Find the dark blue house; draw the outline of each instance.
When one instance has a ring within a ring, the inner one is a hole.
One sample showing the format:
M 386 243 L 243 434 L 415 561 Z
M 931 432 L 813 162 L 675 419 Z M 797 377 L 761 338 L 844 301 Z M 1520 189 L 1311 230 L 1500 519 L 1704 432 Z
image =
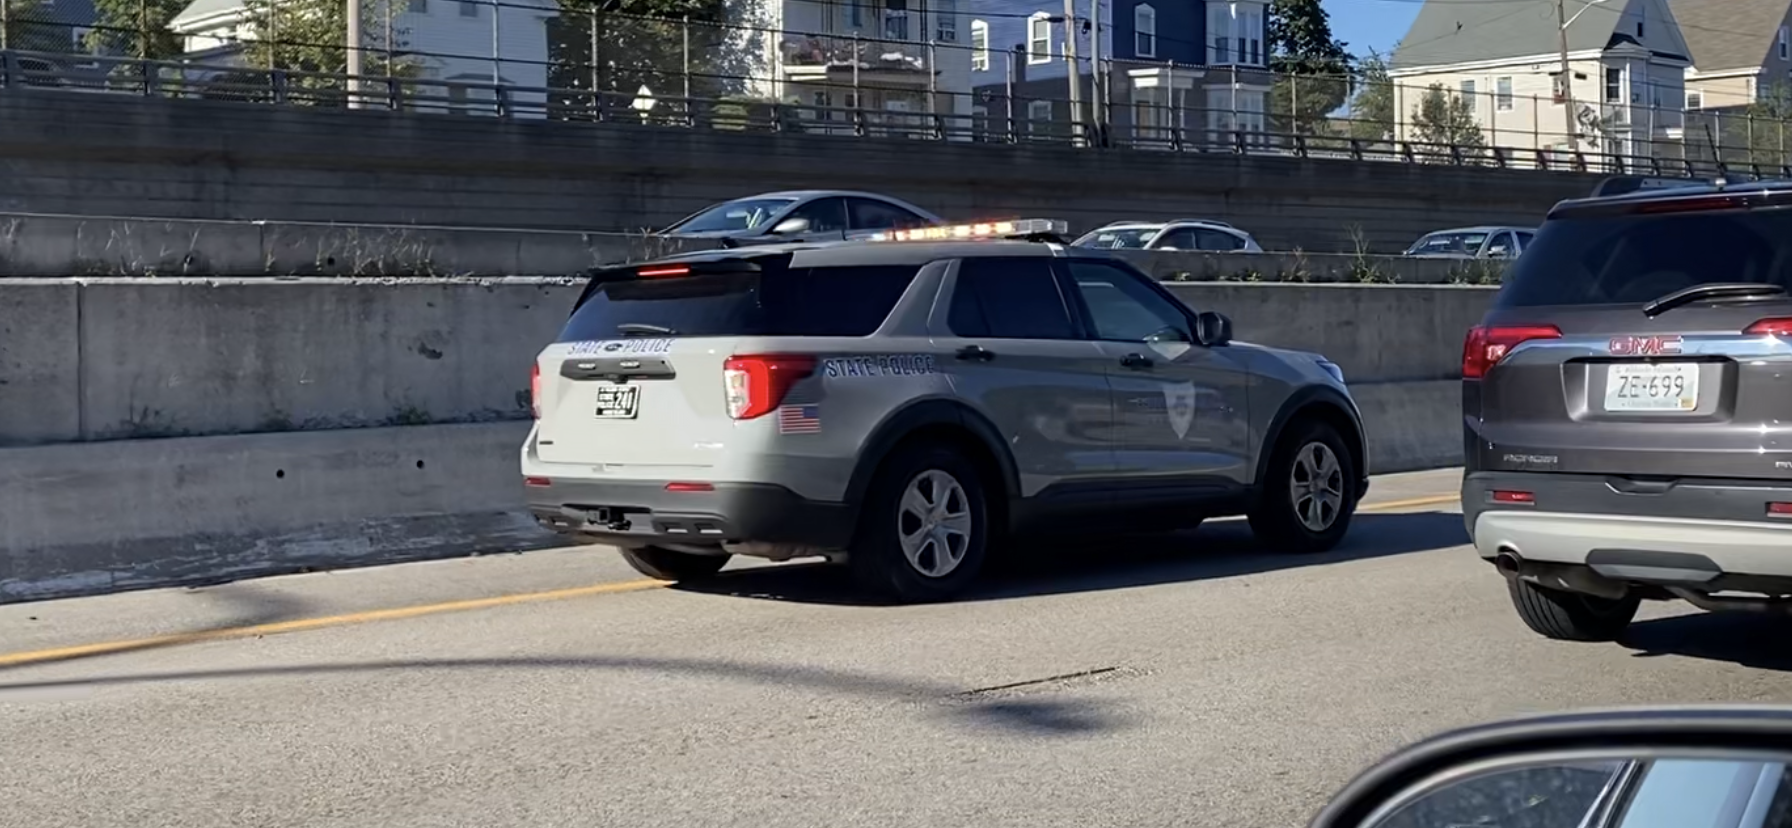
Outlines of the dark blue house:
M 1076 34 L 1077 72 L 1084 121 L 1099 120 L 1116 136 L 1131 141 L 1172 141 L 1179 126 L 1183 142 L 1220 142 L 1235 129 L 1248 133 L 1264 133 L 1267 98 L 1271 86 L 1265 31 L 1268 0 L 1075 0 L 1077 22 L 1067 30 L 1062 0 L 973 0 L 969 6 L 972 86 L 977 96 L 973 113 L 986 140 L 1062 139 L 1070 133 L 1070 82 L 1065 43 L 1068 30 Z

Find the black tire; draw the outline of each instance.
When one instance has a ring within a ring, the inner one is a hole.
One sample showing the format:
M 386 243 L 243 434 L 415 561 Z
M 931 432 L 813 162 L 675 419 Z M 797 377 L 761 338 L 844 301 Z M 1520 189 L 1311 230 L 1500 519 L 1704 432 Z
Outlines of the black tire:
M 946 600 L 961 592 L 977 578 L 987 560 L 990 534 L 985 486 L 976 468 L 959 453 L 935 443 L 895 450 L 868 490 L 847 562 L 855 580 L 867 590 L 902 603 L 919 603 Z M 934 575 L 922 570 L 925 565 L 941 563 L 939 541 L 932 543 L 934 557 L 928 558 L 926 543 L 922 548 L 919 564 L 911 562 L 901 540 L 904 525 L 919 526 L 904 510 L 903 497 L 921 478 L 941 472 L 957 484 L 958 495 L 947 498 L 970 519 L 961 544 L 947 537 L 948 552 L 959 551 L 955 564 L 946 565 L 944 574 Z
M 1247 516 L 1252 532 L 1258 540 L 1276 551 L 1309 554 L 1330 551 L 1345 536 L 1357 505 L 1357 470 L 1343 438 L 1327 423 L 1309 420 L 1293 423 L 1274 448 L 1258 500 Z M 1334 508 L 1321 510 L 1315 520 L 1319 528 L 1310 527 L 1303 522 L 1301 509 L 1309 507 L 1305 499 L 1297 503 L 1291 484 L 1304 453 L 1314 446 L 1322 446 L 1334 462 L 1335 468 L 1323 475 L 1329 492 L 1334 490 L 1339 500 Z M 1330 523 L 1319 520 L 1329 514 Z
M 1628 627 L 1640 607 L 1640 597 L 1633 595 L 1619 600 L 1545 588 L 1529 582 L 1515 579 L 1507 579 L 1509 593 L 1519 616 L 1531 630 L 1547 638 L 1566 641 L 1600 642 L 1615 641 Z
M 635 570 L 651 578 L 667 581 L 696 581 L 713 576 L 725 566 L 731 556 L 726 554 L 694 554 L 649 546 L 636 548 L 626 548 L 622 550 L 623 557 Z

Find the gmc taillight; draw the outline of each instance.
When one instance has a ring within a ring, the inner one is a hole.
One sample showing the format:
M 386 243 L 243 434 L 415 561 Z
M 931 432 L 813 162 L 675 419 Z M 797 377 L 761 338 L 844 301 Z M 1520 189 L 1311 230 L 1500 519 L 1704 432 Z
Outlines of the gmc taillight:
M 1553 339 L 1561 337 L 1561 332 L 1555 326 L 1477 326 L 1469 331 L 1465 339 L 1462 364 L 1462 377 L 1469 379 L 1479 379 L 1513 349 L 1523 342 L 1539 339 Z
M 532 365 L 531 390 L 532 411 L 535 419 L 540 419 L 542 415 L 541 401 L 542 397 L 542 377 L 539 362 Z
M 736 420 L 752 419 L 770 413 L 780 405 L 791 388 L 799 381 L 812 375 L 816 366 L 815 357 L 800 355 L 749 355 L 731 357 L 724 362 L 725 399 L 729 415 Z

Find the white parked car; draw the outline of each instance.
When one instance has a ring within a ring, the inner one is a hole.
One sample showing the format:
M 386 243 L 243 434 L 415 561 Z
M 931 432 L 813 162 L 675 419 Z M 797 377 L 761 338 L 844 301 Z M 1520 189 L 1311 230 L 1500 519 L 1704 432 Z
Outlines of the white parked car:
M 1202 219 L 1180 219 L 1167 221 L 1126 221 L 1111 223 L 1089 233 L 1073 242 L 1075 247 L 1105 249 L 1189 250 L 1193 251 L 1262 253 L 1263 249 L 1249 233 L 1222 222 Z

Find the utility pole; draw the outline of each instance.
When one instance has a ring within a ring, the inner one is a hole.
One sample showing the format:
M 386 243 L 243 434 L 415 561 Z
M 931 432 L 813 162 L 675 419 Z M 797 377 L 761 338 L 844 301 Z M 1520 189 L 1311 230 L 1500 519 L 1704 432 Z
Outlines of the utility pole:
M 1564 105 L 1566 133 L 1571 150 L 1579 151 L 1578 132 L 1571 89 L 1572 77 L 1568 54 L 1568 22 L 1565 12 L 1565 0 L 1555 0 L 1558 19 L 1560 58 L 1560 96 Z
M 1080 67 L 1077 54 L 1077 21 L 1075 5 L 1076 0 L 1064 0 L 1065 38 L 1065 57 L 1068 64 L 1069 96 L 1073 144 L 1080 144 L 1085 136 L 1080 84 Z
M 1106 76 L 1103 68 L 1101 44 L 1102 40 L 1100 20 L 1102 0 L 1091 0 L 1092 9 L 1091 42 L 1092 96 L 1091 111 L 1098 141 L 1104 137 L 1108 113 L 1106 107 Z
M 363 0 L 346 0 L 346 44 L 347 50 L 346 71 L 349 76 L 347 84 L 349 99 L 348 104 L 350 108 L 363 108 L 364 104 L 361 95 L 361 77 L 364 73 L 363 52 Z

